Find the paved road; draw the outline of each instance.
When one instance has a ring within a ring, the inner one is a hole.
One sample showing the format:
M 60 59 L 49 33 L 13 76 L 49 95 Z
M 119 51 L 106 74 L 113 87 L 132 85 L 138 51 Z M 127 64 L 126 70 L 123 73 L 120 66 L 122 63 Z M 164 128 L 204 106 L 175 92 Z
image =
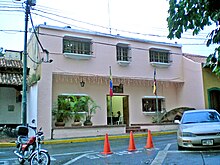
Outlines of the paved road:
M 45 145 L 44 147 L 48 149 L 51 156 L 52 162 L 51 164 L 56 165 L 72 165 L 70 164 L 79 165 L 143 165 L 149 164 L 154 165 L 189 165 L 187 164 L 194 165 L 220 165 L 220 154 L 219 150 L 205 150 L 201 151 L 197 150 L 187 151 L 178 151 L 176 143 L 176 134 L 171 135 L 155 136 L 153 138 L 154 148 L 150 149 L 145 149 L 146 144 L 147 140 L 145 137 L 134 138 L 135 144 L 137 150 L 133 152 L 128 152 L 129 139 L 125 139 L 109 140 L 110 145 L 110 149 L 114 154 L 104 155 L 100 153 L 104 151 L 104 141 L 101 140 L 92 142 L 80 143 L 61 144 L 53 145 Z M 10 148 L 0 148 L 0 165 L 14 165 L 18 164 L 14 155 L 13 154 L 13 148 L 9 147 Z

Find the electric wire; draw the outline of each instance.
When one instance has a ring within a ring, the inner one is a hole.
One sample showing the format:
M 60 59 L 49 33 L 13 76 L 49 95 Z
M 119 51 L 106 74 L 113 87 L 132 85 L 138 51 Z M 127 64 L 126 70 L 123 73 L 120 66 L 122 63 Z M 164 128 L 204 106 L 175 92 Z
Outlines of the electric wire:
M 65 37 L 64 36 L 53 34 L 38 32 L 39 35 L 46 36 L 61 38 Z M 92 43 L 93 43 L 109 46 L 113 46 L 113 47 L 117 46 L 117 44 L 113 44 L 104 42 L 92 41 Z M 149 51 L 151 49 L 146 48 L 142 48 L 138 47 L 130 46 L 131 49 L 141 50 L 145 51 Z M 21 32 L 25 32 L 21 30 L 1 30 L 0 28 L 0 32 L 3 31 L 7 31 L 12 32 L 10 31 Z M 178 55 L 182 55 L 187 53 L 182 53 L 172 52 L 169 54 Z M 60 54 L 57 52 L 50 52 L 50 54 Z M 202 44 L 196 44 L 196 45 L 202 45 Z M 114 37 L 114 35 L 110 35 L 113 37 Z M 185 45 L 190 45 L 189 43 Z M 192 45 L 196 46 L 195 45 L 195 44 L 192 44 L 191 45 Z M 130 38 L 128 39 L 132 39 L 134 38 Z M 33 33 L 32 31 L 31 33 Z M 116 35 L 115 37 L 117 37 Z M 149 42 L 151 42 L 150 40 Z M 204 43 L 203 46 L 204 45 L 205 45 Z
M 104 28 L 105 29 L 109 29 L 109 27 L 101 26 L 102 25 L 93 24 L 91 23 L 78 20 L 64 16 L 59 15 L 54 13 L 42 11 L 42 10 L 37 8 L 40 8 L 38 7 L 43 8 L 47 10 L 49 10 L 60 11 L 57 9 L 51 8 L 44 6 L 42 6 L 38 5 L 40 6 L 32 9 L 35 10 L 42 12 L 46 14 L 48 14 L 62 18 L 68 19 L 78 22 L 93 26 L 98 27 Z M 165 35 L 149 34 L 140 33 L 136 32 L 132 32 L 130 31 L 117 29 L 111 28 L 112 29 L 116 31 L 124 32 L 134 34 L 143 35 L 147 35 L 155 37 L 168 37 Z M 196 39 L 203 40 L 207 38 L 200 38 L 196 37 L 198 38 L 188 37 L 182 37 L 182 39 L 193 39 L 198 40 Z M 164 29 L 163 31 L 165 30 L 167 33 L 167 29 Z M 161 28 L 157 28 L 158 29 L 163 29 Z M 155 30 L 156 28 L 152 28 Z M 53 21 L 55 21 L 54 18 Z M 6 0 L 5 2 L 7 2 Z M 185 33 L 184 35 L 186 35 Z M 48 17 L 47 18 L 48 20 Z
M 64 16 L 59 15 L 54 13 L 48 12 L 43 11 L 38 9 L 33 8 L 33 10 L 35 10 L 39 12 L 41 12 L 45 14 L 53 15 L 53 16 L 62 18 L 74 21 L 85 24 L 92 26 L 99 27 L 99 28 L 110 29 L 107 27 L 103 26 L 90 23 L 86 22 L 71 18 Z M 116 28 L 111 28 L 111 29 L 119 32 L 123 32 L 133 34 L 146 36 L 157 37 L 167 38 L 167 36 L 166 35 L 150 34 L 146 34 L 137 32 L 133 32 L 125 30 L 115 29 Z M 62 21 L 60 21 L 56 19 L 54 19 L 50 17 L 48 17 L 44 15 L 36 13 L 33 14 L 52 20 L 53 21 L 54 21 L 65 24 L 69 24 L 69 23 Z M 186 39 L 201 40 L 206 40 L 206 38 L 201 38 L 195 37 L 197 38 L 191 37 L 182 37 L 182 39 Z M 81 27 L 71 24 L 73 26 L 77 28 L 85 29 L 87 30 L 91 30 L 88 28 Z
M 106 29 L 109 29 L 109 27 L 107 27 L 95 24 L 89 23 L 90 22 L 81 21 L 74 19 L 76 21 L 87 24 L 99 27 L 102 27 Z M 69 19 L 73 19 L 65 16 L 64 17 L 62 16 L 61 16 L 57 14 L 47 12 L 40 10 L 36 9 L 39 7 L 36 8 L 34 9 L 48 14 L 55 15 L 59 17 L 63 17 L 63 18 L 66 17 L 65 18 Z M 151 27 L 154 29 L 152 30 L 159 29 L 160 31 L 167 32 L 167 29 L 155 27 Z M 199 33 L 201 34 L 208 35 L 205 33 Z M 123 31 L 119 29 L 118 29 L 114 29 L 116 30 Z M 58 9 L 48 8 L 51 9 L 56 10 Z M 136 32 L 126 31 L 129 32 L 134 33 Z M 46 6 L 45 9 L 48 9 Z M 189 34 L 187 35 L 191 35 L 193 34 Z M 190 31 L 189 33 L 191 33 Z
M 74 21 L 81 23 L 84 23 L 85 24 L 94 26 L 99 27 L 106 29 L 109 29 L 107 27 L 95 24 L 93 24 L 91 23 L 78 20 L 68 17 L 56 14 L 48 12 L 43 11 L 38 9 L 33 9 L 40 12 L 41 12 L 45 14 L 47 14 L 62 18 Z
M 37 11 L 32 14 L 37 15 L 37 16 L 46 18 L 66 25 L 70 25 L 76 28 L 81 29 L 87 30 L 89 31 L 96 32 L 98 31 L 94 31 L 88 28 L 82 27 L 76 25 L 70 24 L 67 22 L 62 21 L 52 18 L 48 16 L 45 16 L 45 13 L 47 15 L 51 15 L 55 17 L 66 19 L 73 21 L 74 21 L 85 24 L 96 27 L 104 28 L 105 29 L 109 29 L 109 27 L 107 27 L 90 23 L 86 22 L 71 18 L 57 14 L 56 14 L 52 12 L 46 12 L 36 8 L 32 8 L 32 10 Z M 154 34 L 146 34 L 137 32 L 133 32 L 125 30 L 116 29 L 114 28 L 110 28 L 118 32 L 124 32 L 132 34 L 148 36 L 155 37 L 168 37 L 164 35 Z M 208 38 L 200 38 L 186 37 L 182 37 L 182 39 L 186 39 L 201 40 L 205 40 Z M 205 45 L 205 43 L 196 43 L 190 44 L 192 43 L 189 43 L 185 44 L 180 44 L 183 45 Z M 46 9 L 48 8 L 43 6 L 40 8 L 44 8 Z M 50 8 L 50 10 L 58 10 L 56 9 Z M 38 12 L 39 12 L 44 14 L 44 15 L 37 13 Z M 20 9 L 23 7 L 15 7 Z M 22 10 L 18 10 L 16 11 L 21 11 L 25 12 Z M 14 8 L 9 6 L 8 6 L 10 8 Z M 10 11 L 12 10 L 8 10 L 6 11 Z M 21 32 L 23 31 L 19 31 L 17 32 Z M 0 30 L 0 31 L 4 31 L 2 30 Z M 5 2 L 7 2 L 6 0 Z M 1 2 L 0 4 L 1 5 Z M 0 6 L 1 7 L 3 6 Z M 3 7 L 4 9 L 4 6 Z
M 79 29 L 90 30 L 89 28 L 86 28 L 74 25 L 75 24 L 70 24 L 63 21 L 62 21 L 48 17 L 37 13 L 32 12 L 32 14 L 46 18 L 56 22 L 58 22 L 69 26 L 70 25 L 74 27 Z
M 34 9 L 34 10 L 42 13 L 47 14 L 58 17 L 81 23 L 92 26 L 102 28 L 108 31 L 109 27 L 99 25 L 83 21 L 82 21 L 68 17 L 59 15 L 60 14 L 55 14 L 50 12 L 46 12 L 38 9 Z M 124 30 L 113 28 L 111 26 L 111 30 L 113 30 L 119 32 L 123 32 L 131 34 L 147 36 L 158 37 L 167 38 L 167 36 L 166 35 L 152 34 L 143 33 L 128 31 L 129 30 Z M 205 40 L 208 38 L 202 37 L 182 37 L 182 39 L 186 39 L 201 40 Z M 60 22 L 61 24 L 61 22 L 50 17 L 47 17 L 40 14 L 38 14 L 35 12 L 34 14 L 41 16 L 42 16 L 48 19 L 52 19 L 54 21 Z M 62 23 L 66 24 L 66 23 L 62 21 Z M 85 28 L 83 29 L 87 29 L 89 28 Z M 74 26 L 76 26 L 75 24 Z
M 43 46 L 40 41 L 36 32 L 36 29 L 35 29 L 31 14 L 31 11 L 29 14 L 32 27 L 33 30 L 38 43 L 40 46 L 43 52 L 45 52 L 47 54 L 47 58 L 49 55 L 49 51 L 43 47 Z M 28 54 L 28 56 L 33 62 L 37 64 L 41 64 L 43 62 L 43 58 L 41 61 L 37 61 L 33 60 Z
M 49 52 L 45 49 L 44 49 L 39 39 L 34 26 L 31 14 L 30 12 L 29 14 L 32 27 L 33 30 L 38 43 L 39 43 L 40 46 L 43 52 Z

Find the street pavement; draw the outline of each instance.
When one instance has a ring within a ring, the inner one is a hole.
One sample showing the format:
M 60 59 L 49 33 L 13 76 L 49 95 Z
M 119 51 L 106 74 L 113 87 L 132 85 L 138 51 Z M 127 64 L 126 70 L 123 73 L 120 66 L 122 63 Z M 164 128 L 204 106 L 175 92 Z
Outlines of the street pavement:
M 44 140 L 43 144 L 58 144 L 69 143 L 86 142 L 90 142 L 100 140 L 105 140 L 105 136 L 96 136 L 92 137 L 87 137 L 71 138 L 65 139 L 67 138 L 59 139 Z M 130 134 L 121 134 L 119 135 L 108 135 L 108 138 L 109 140 L 114 139 L 118 139 L 129 138 L 130 136 Z M 151 135 L 154 136 L 162 135 L 173 134 L 177 132 L 175 131 L 162 131 L 158 132 L 151 132 Z M 15 146 L 15 142 L 6 142 L 4 143 L 0 143 L 0 148 L 3 147 L 13 147 Z M 147 137 L 147 134 L 149 133 L 133 133 L 134 138 L 137 137 Z

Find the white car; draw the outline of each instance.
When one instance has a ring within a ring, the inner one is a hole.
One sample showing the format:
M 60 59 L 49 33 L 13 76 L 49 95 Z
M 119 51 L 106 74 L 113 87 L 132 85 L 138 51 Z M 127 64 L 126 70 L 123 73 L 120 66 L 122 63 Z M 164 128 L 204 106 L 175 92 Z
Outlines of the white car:
M 185 111 L 179 123 L 179 125 L 177 133 L 177 139 L 178 149 L 181 150 L 185 148 L 210 148 L 219 147 L 220 149 L 220 114 L 215 110 L 209 109 L 206 109 L 202 110 L 193 110 Z

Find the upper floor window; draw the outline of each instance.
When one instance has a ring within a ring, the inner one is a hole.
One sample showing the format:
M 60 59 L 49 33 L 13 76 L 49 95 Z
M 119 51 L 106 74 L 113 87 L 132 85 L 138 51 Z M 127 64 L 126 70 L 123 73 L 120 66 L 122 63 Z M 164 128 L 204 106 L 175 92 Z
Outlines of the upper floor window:
M 159 63 L 163 63 L 167 64 L 170 63 L 170 55 L 169 50 L 158 49 L 152 48 L 151 48 L 149 52 L 150 54 L 150 62 Z
M 157 106 L 156 104 L 157 100 L 155 99 L 158 99 L 158 112 L 159 112 L 163 113 L 161 112 L 165 111 L 165 98 L 160 96 L 154 97 L 156 96 L 146 96 L 142 98 L 142 111 L 145 112 L 157 112 Z
M 129 48 L 128 44 L 120 43 L 116 45 L 117 55 L 117 60 L 119 64 L 129 64 L 130 62 L 131 57 L 130 56 L 130 46 Z
M 130 60 L 129 51 L 130 49 L 127 44 L 120 44 L 122 43 L 116 45 L 117 53 L 117 61 L 129 61 Z
M 63 40 L 63 53 L 70 53 L 79 54 L 90 55 L 92 54 L 91 47 L 92 44 L 91 39 L 83 38 L 73 37 L 69 37 L 65 36 Z

